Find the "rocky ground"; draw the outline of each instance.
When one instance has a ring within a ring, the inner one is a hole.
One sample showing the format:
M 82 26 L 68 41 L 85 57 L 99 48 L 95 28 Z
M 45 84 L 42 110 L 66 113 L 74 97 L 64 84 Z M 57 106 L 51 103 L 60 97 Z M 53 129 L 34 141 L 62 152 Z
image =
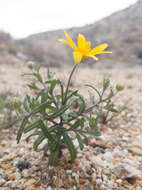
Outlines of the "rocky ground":
M 118 106 L 127 103 L 127 109 L 122 112 L 120 116 L 115 118 L 109 123 L 102 128 L 102 135 L 100 139 L 90 138 L 89 145 L 85 147 L 83 151 L 78 150 L 78 157 L 74 164 L 70 163 L 68 153 L 64 151 L 65 157 L 60 162 L 59 167 L 48 167 L 48 158 L 42 150 L 37 151 L 33 151 L 32 146 L 33 139 L 27 143 L 24 135 L 20 144 L 16 144 L 16 138 L 17 128 L 14 126 L 9 129 L 2 131 L 0 135 L 0 190 L 7 190 L 70 190 L 142 190 L 142 87 L 141 83 L 142 79 L 142 67 L 137 68 L 103 70 L 84 68 L 79 68 L 74 77 L 72 83 L 75 88 L 79 88 L 82 93 L 86 95 L 87 99 L 88 89 L 83 85 L 86 83 L 96 84 L 99 88 L 101 84 L 104 74 L 108 74 L 111 80 L 112 86 L 119 82 L 125 86 L 125 90 L 116 98 L 116 103 Z M 25 85 L 27 81 L 22 79 L 20 75 L 27 68 L 21 66 L 0 65 L 0 92 L 12 92 L 16 93 L 18 91 L 21 97 L 28 91 Z M 68 73 L 70 69 L 60 69 L 52 69 L 56 70 L 58 75 L 66 82 L 67 73 Z

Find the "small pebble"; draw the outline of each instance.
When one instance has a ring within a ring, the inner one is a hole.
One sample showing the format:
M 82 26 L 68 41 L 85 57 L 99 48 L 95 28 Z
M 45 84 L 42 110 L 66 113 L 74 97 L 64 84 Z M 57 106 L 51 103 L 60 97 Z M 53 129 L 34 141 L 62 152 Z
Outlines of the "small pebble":
M 7 181 L 5 180 L 4 179 L 0 177 L 0 186 L 1 186 Z

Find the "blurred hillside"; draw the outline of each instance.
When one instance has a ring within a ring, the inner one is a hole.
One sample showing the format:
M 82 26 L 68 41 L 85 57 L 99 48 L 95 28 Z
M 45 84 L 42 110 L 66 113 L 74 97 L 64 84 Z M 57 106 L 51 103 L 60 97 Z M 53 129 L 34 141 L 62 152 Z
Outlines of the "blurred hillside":
M 111 63 L 115 65 L 123 63 L 123 65 L 128 66 L 142 65 L 142 4 L 142 0 L 139 0 L 138 2 L 128 8 L 113 14 L 95 23 L 81 27 L 68 29 L 68 33 L 72 36 L 73 40 L 76 40 L 78 33 L 82 33 L 86 36 L 87 40 L 92 41 L 92 47 L 101 43 L 106 42 L 109 44 L 109 48 L 113 51 L 113 54 L 107 55 L 103 55 L 106 59 L 106 66 Z M 72 50 L 64 44 L 58 42 L 57 38 L 65 38 L 62 30 L 55 31 L 47 32 L 32 35 L 24 39 L 19 40 L 15 40 L 11 38 L 11 36 L 2 32 L 0 34 L 0 63 L 8 61 L 9 62 L 21 62 L 25 61 L 30 60 L 41 63 L 45 65 L 56 66 L 60 66 L 66 64 L 72 64 L 72 58 L 71 54 Z

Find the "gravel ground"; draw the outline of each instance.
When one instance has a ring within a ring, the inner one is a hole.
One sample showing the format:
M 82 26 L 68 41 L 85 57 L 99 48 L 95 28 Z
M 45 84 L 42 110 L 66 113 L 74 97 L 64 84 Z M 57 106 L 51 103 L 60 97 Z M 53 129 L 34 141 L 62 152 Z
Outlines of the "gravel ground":
M 142 79 L 142 68 L 124 69 L 100 70 L 85 68 L 80 68 L 76 73 L 73 79 L 72 85 L 80 90 L 88 99 L 88 90 L 84 86 L 85 83 L 95 84 L 99 87 L 105 73 L 109 76 L 113 85 L 120 83 L 124 85 L 125 89 L 117 98 L 116 105 L 122 105 L 128 102 L 127 109 L 102 128 L 102 136 L 97 140 L 93 138 L 90 138 L 89 145 L 85 147 L 83 151 L 78 150 L 78 156 L 74 164 L 70 163 L 70 158 L 68 152 L 64 151 L 64 156 L 61 160 L 58 167 L 54 167 L 48 166 L 48 152 L 44 152 L 40 147 L 38 151 L 33 151 L 32 147 L 33 139 L 32 139 L 27 143 L 25 140 L 26 136 L 23 136 L 21 142 L 17 146 L 16 139 L 17 128 L 14 125 L 11 129 L 3 130 L 0 136 L 0 190 L 71 190 L 142 190 L 142 87 L 141 83 Z M 20 74 L 27 69 L 23 67 L 1 65 L 0 74 L 0 92 L 18 92 L 22 96 L 28 91 L 25 86 L 27 81 L 21 79 Z M 60 77 L 65 81 L 69 69 L 55 69 Z

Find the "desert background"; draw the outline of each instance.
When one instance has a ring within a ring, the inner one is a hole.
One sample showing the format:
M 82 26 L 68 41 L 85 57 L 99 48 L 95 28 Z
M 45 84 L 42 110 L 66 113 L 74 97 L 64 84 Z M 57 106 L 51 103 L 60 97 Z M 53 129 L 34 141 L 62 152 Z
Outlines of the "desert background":
M 108 124 L 103 126 L 102 135 L 99 139 L 91 138 L 89 144 L 83 151 L 79 151 L 79 155 L 74 165 L 72 167 L 66 158 L 57 168 L 48 167 L 43 151 L 39 152 L 35 152 L 32 148 L 32 140 L 27 144 L 24 136 L 19 144 L 16 143 L 17 125 L 9 125 L 15 116 L 12 118 L 5 117 L 5 105 L 4 101 L 12 94 L 18 93 L 22 101 L 24 95 L 30 92 L 26 85 L 28 81 L 21 76 L 22 73 L 27 71 L 27 62 L 32 61 L 43 66 L 42 70 L 43 76 L 47 67 L 56 72 L 57 76 L 66 83 L 66 79 L 73 65 L 72 49 L 57 41 L 60 38 L 64 38 L 63 29 L 33 34 L 21 39 L 16 39 L 4 31 L 0 31 L 0 121 L 0 190 L 7 190 L 64 190 L 68 189 L 73 190 L 142 190 L 142 83 L 141 85 L 142 77 L 142 0 L 139 0 L 123 10 L 114 13 L 96 22 L 80 27 L 73 27 L 66 30 L 75 42 L 79 33 L 83 34 L 87 40 L 92 42 L 92 47 L 104 43 L 110 44 L 107 50 L 111 50 L 113 54 L 99 55 L 99 61 L 94 63 L 90 58 L 89 64 L 85 64 L 81 63 L 72 80 L 72 88 L 77 89 L 88 98 L 88 90 L 85 86 L 86 83 L 94 84 L 98 87 L 101 87 L 104 75 L 109 76 L 112 86 L 118 83 L 124 85 L 124 90 L 115 99 L 117 107 L 127 103 L 127 107 L 121 114 Z M 27 163 L 27 167 L 21 170 L 17 166 L 20 161 Z

